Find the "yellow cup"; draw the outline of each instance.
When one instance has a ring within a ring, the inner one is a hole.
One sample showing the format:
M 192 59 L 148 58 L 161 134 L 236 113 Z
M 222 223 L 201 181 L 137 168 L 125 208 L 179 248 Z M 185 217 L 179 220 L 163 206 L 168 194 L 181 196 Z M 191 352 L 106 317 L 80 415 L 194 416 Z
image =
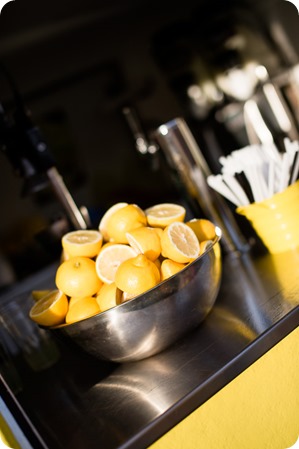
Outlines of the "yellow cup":
M 241 206 L 236 209 L 237 213 L 246 217 L 257 233 L 270 253 L 275 254 L 299 248 L 299 181 L 287 187 L 283 192 L 275 194 L 272 197 L 261 202 L 253 203 L 246 206 Z

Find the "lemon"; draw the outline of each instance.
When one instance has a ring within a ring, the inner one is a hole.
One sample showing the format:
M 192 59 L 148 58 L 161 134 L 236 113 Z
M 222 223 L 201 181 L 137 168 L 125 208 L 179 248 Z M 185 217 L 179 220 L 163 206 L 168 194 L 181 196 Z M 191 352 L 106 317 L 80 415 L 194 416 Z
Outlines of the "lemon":
M 97 302 L 95 297 L 91 296 L 87 296 L 85 297 L 77 298 L 69 308 L 65 318 L 65 323 L 69 324 L 80 321 L 96 314 L 100 312 L 100 308 Z
M 77 256 L 69 259 L 60 264 L 56 272 L 55 282 L 58 289 L 62 290 L 68 297 L 79 297 L 92 296 L 98 292 L 102 284 L 102 282 L 97 275 L 95 261 L 86 257 Z
M 101 233 L 103 237 L 104 241 L 109 241 L 109 235 L 107 229 L 108 222 L 110 217 L 119 209 L 123 208 L 123 207 L 128 205 L 128 203 L 124 202 L 119 202 L 110 207 L 105 213 L 102 217 L 99 224 L 99 230 Z
M 66 295 L 60 290 L 52 290 L 46 295 L 39 299 L 32 307 L 29 312 L 29 316 L 32 320 L 40 325 L 45 326 L 55 326 L 63 323 L 68 310 L 68 299 Z
M 199 242 L 207 240 L 214 240 L 216 236 L 215 225 L 210 221 L 206 219 L 197 219 L 195 218 L 185 223 L 195 232 L 195 233 L 199 241 Z
M 65 252 L 65 258 L 80 256 L 92 258 L 96 256 L 99 252 L 101 248 L 103 241 L 102 235 L 99 231 L 95 230 L 75 230 L 64 235 L 61 240 L 63 249 Z
M 160 272 L 155 263 L 151 261 L 143 254 L 140 254 L 135 257 L 124 261 L 117 269 L 115 277 L 115 284 L 122 291 L 132 295 L 138 295 L 148 290 L 156 285 L 160 282 Z
M 180 263 L 187 263 L 193 260 L 199 256 L 200 252 L 200 245 L 197 237 L 195 233 L 186 223 L 178 222 L 173 222 L 164 229 L 161 239 L 162 255 L 164 257 Z
M 70 297 L 69 300 L 69 308 L 72 307 L 74 303 L 80 299 L 82 298 L 80 297 Z
M 161 268 L 161 264 L 163 259 L 164 258 L 160 257 L 158 258 L 154 261 L 154 262 L 157 267 L 160 271 Z
M 127 244 L 128 242 L 126 235 L 126 233 L 138 228 L 147 225 L 147 220 L 144 212 L 138 205 L 134 204 L 129 204 L 120 208 L 113 213 L 111 215 L 107 220 L 106 227 L 107 234 L 109 241 L 117 243 L 123 243 Z
M 160 256 L 161 252 L 161 243 L 159 235 L 155 228 L 147 227 L 141 227 L 128 232 L 126 235 L 128 242 L 132 248 L 136 251 L 137 255 L 141 253 L 146 255 L 146 257 L 153 261 L 154 261 Z
M 117 288 L 114 282 L 113 283 L 107 284 L 103 284 L 103 285 L 98 293 L 96 297 L 97 302 L 100 308 L 101 312 L 105 311 L 117 305 L 116 300 L 116 290 Z
M 154 229 L 158 236 L 161 241 L 161 237 L 163 233 L 163 228 L 157 227 L 152 227 L 152 229 Z
M 213 241 L 211 240 L 204 240 L 200 242 L 200 254 L 202 254 L 206 251 L 213 245 Z
M 176 221 L 183 222 L 185 218 L 186 213 L 186 209 L 182 206 L 178 204 L 168 203 L 161 203 L 146 209 L 145 212 L 147 219 L 148 225 L 152 227 L 157 227 L 164 228 L 171 223 Z
M 131 299 L 132 299 L 138 295 L 136 294 L 130 294 L 126 292 L 120 292 L 122 293 L 121 296 L 121 303 L 128 301 Z
M 70 257 L 64 249 L 63 248 L 60 256 L 60 263 L 61 263 L 69 259 L 70 259 Z
M 128 259 L 136 256 L 136 252 L 131 246 L 124 244 L 108 243 L 102 247 L 97 257 L 95 262 L 96 266 L 96 271 L 99 278 L 102 282 L 107 283 L 112 283 L 115 279 L 115 275 L 116 271 L 121 263 Z
M 39 300 L 51 292 L 53 290 L 49 290 L 49 289 L 47 290 L 33 290 L 31 293 L 32 298 L 35 302 Z
M 182 270 L 187 264 L 176 262 L 170 259 L 164 259 L 161 264 L 161 269 L 160 267 L 161 275 L 161 280 L 163 281 L 167 279 Z

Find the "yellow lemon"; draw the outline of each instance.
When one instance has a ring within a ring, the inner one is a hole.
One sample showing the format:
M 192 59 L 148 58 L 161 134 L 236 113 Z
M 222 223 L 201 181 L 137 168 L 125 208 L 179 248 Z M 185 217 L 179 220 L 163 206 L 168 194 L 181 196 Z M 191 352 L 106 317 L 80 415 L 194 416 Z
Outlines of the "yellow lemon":
M 65 318 L 65 323 L 69 324 L 80 321 L 84 319 L 94 315 L 100 312 L 100 308 L 97 302 L 95 297 L 90 296 L 83 297 L 77 298 L 69 308 Z
M 157 227 L 164 228 L 173 222 L 183 222 L 185 218 L 186 213 L 186 209 L 182 206 L 178 204 L 168 203 L 161 203 L 146 209 L 145 212 L 149 226 L 153 227 Z
M 92 296 L 98 292 L 102 284 L 102 282 L 97 275 L 95 261 L 86 257 L 77 256 L 65 261 L 57 268 L 55 281 L 57 287 L 70 297 L 79 297 Z
M 117 305 L 116 300 L 116 290 L 117 288 L 114 282 L 113 283 L 107 284 L 103 284 L 103 285 L 97 295 L 96 298 L 97 301 L 101 311 L 105 311 Z
M 117 210 L 111 215 L 107 221 L 106 229 L 109 241 L 117 243 L 123 243 L 127 244 L 128 242 L 126 235 L 126 233 L 143 226 L 147 226 L 147 220 L 144 212 L 138 205 L 134 204 L 129 204 Z
M 155 263 L 151 261 L 143 254 L 140 254 L 124 262 L 118 267 L 115 277 L 115 284 L 122 291 L 132 295 L 138 295 L 148 290 L 156 285 L 160 282 L 160 272 Z
M 109 241 L 109 235 L 107 229 L 108 222 L 110 217 L 118 210 L 129 204 L 125 202 L 118 202 L 109 208 L 102 217 L 99 224 L 99 230 L 101 233 L 103 237 L 104 241 Z
M 63 249 L 65 253 L 65 258 L 67 259 L 70 257 L 80 256 L 92 258 L 96 256 L 99 252 L 102 246 L 103 240 L 102 234 L 96 230 L 75 230 L 64 235 L 61 240 Z
M 95 261 L 96 265 L 96 271 L 98 276 L 102 282 L 106 283 L 110 283 L 114 282 L 115 278 L 115 274 L 117 269 L 121 263 L 128 259 L 137 256 L 135 251 L 130 245 L 122 244 L 108 243 L 102 247 Z
M 195 232 L 195 233 L 199 241 L 199 242 L 207 240 L 214 240 L 216 236 L 215 225 L 210 221 L 206 219 L 197 219 L 195 218 L 185 223 Z
M 119 292 L 121 292 L 121 299 L 121 303 L 128 301 L 131 299 L 132 299 L 138 295 L 136 294 L 130 294 L 126 292 L 122 292 L 119 289 Z
M 163 233 L 163 228 L 157 227 L 152 227 L 152 229 L 154 229 L 157 234 L 159 238 L 160 240 Z
M 204 253 L 206 251 L 213 245 L 213 241 L 211 240 L 204 240 L 200 242 L 200 255 Z
M 161 245 L 160 238 L 155 228 L 147 227 L 143 226 L 143 227 L 138 228 L 126 233 L 127 240 L 131 247 L 135 250 L 137 254 L 143 254 L 150 260 L 154 261 L 160 256 L 161 252 Z
M 80 297 L 70 297 L 69 300 L 69 308 L 72 307 L 73 304 L 80 299 L 82 298 Z
M 32 307 L 29 312 L 29 315 L 32 320 L 40 325 L 45 326 L 55 326 L 60 324 L 64 322 L 68 309 L 68 298 L 62 291 L 58 290 L 52 290 L 46 295 L 39 299 Z
M 161 268 L 161 264 L 163 260 L 163 259 L 164 258 L 161 257 L 157 258 L 154 262 L 158 269 L 160 270 Z
M 200 245 L 196 235 L 192 229 L 186 224 L 181 222 L 174 222 L 167 226 L 164 230 L 161 239 L 162 252 L 162 256 L 166 258 L 171 259 L 176 262 L 183 263 L 187 263 L 195 259 L 199 256 L 200 252 Z
M 60 263 L 62 263 L 70 258 L 70 257 L 64 249 L 63 248 L 60 256 Z
M 170 259 L 164 259 L 161 264 L 161 269 L 160 267 L 161 275 L 161 280 L 163 281 L 167 279 L 182 270 L 187 264 L 181 263 L 176 262 Z

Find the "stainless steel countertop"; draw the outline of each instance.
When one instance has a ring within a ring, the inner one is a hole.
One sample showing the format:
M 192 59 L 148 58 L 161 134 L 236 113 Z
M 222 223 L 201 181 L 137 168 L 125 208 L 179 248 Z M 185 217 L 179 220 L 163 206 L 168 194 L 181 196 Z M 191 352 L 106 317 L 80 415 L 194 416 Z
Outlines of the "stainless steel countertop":
M 226 385 L 299 325 L 299 251 L 273 256 L 264 253 L 254 257 L 248 256 L 226 255 L 223 259 L 223 275 L 221 289 L 213 309 L 206 319 L 198 328 L 164 352 L 145 360 L 121 365 L 96 361 L 85 354 L 74 351 L 60 341 L 61 358 L 53 367 L 39 373 L 33 372 L 21 363 L 19 368 L 24 390 L 16 395 L 17 400 L 42 438 L 50 449 L 92 449 L 101 447 L 107 449 L 146 448 Z M 55 266 L 26 282 L 28 290 L 51 287 Z M 24 285 L 18 289 L 24 291 Z

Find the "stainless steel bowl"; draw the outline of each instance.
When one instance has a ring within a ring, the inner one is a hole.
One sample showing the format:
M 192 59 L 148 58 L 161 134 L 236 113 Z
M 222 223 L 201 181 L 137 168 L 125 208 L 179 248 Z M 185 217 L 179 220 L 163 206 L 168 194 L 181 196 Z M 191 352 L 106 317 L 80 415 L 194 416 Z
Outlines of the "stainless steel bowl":
M 158 353 L 168 347 L 188 332 L 197 327 L 205 318 L 213 307 L 219 290 L 222 270 L 220 245 L 221 231 L 216 226 L 217 236 L 205 253 L 187 266 L 180 272 L 143 294 L 106 311 L 76 323 L 60 325 L 49 329 L 58 337 L 75 344 L 91 355 L 99 359 L 120 362 L 127 362 L 140 360 Z

